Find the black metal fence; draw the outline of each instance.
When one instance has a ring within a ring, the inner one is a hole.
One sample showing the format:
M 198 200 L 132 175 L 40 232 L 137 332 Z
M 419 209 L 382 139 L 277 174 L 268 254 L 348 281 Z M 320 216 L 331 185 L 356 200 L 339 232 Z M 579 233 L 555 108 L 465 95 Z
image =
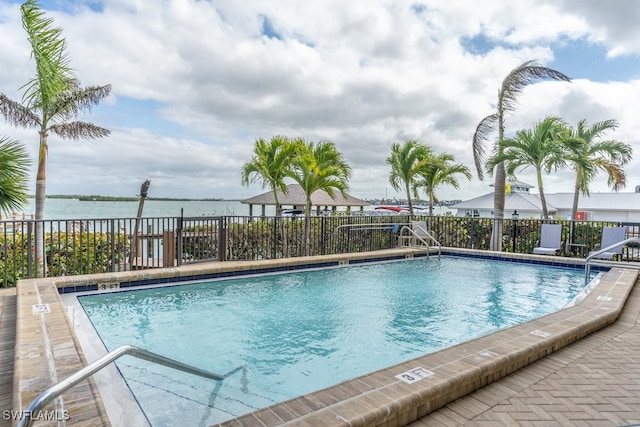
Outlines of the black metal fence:
M 397 247 L 400 230 L 413 221 L 425 221 L 430 232 L 442 246 L 485 250 L 489 249 L 493 219 L 445 216 L 322 216 L 303 218 L 221 216 L 187 218 L 181 217 L 58 220 L 18 220 L 0 221 L 0 278 L 2 287 L 15 286 L 16 281 L 23 278 L 59 276 L 175 266 L 204 261 L 252 260 L 371 251 Z M 529 253 L 537 246 L 540 238 L 541 222 L 554 222 L 562 224 L 563 256 L 585 257 L 600 243 L 603 226 L 622 225 L 627 227 L 627 237 L 640 237 L 640 223 L 596 222 L 588 221 L 574 222 L 562 220 L 546 221 L 531 219 L 504 219 L 502 251 Z M 640 248 L 626 247 L 623 261 L 640 261 Z M 43 242 L 44 252 L 36 247 L 36 229 L 43 229 Z

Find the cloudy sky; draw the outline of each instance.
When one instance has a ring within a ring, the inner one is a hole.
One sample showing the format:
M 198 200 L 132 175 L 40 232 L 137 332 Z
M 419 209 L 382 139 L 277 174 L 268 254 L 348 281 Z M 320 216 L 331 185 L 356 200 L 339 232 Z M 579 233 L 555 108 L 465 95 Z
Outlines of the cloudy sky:
M 640 10 L 640 3 L 623 0 L 522 0 L 518 1 L 370 0 L 270 1 L 240 0 L 41 0 L 41 6 L 63 31 L 71 63 L 82 85 L 112 85 L 112 95 L 82 119 L 110 129 L 112 135 L 101 140 L 72 142 L 51 138 L 48 160 L 47 194 L 75 194 L 136 195 L 143 180 L 151 179 L 150 197 L 245 198 L 264 191 L 258 183 L 244 188 L 240 182 L 240 167 L 251 158 L 254 140 L 278 135 L 333 141 L 353 170 L 349 193 L 361 198 L 400 197 L 390 186 L 387 159 L 392 143 L 414 139 L 451 154 L 474 171 L 472 182 L 462 178 L 460 190 L 444 187 L 437 193 L 441 199 L 464 199 L 491 192 L 491 179 L 476 178 L 470 144 L 478 121 L 494 111 L 499 85 L 511 69 L 530 59 L 571 76 L 572 83 L 544 82 L 529 86 L 520 97 L 517 111 L 506 119 L 507 133 L 531 127 L 546 115 L 558 115 L 574 126 L 582 118 L 591 123 L 614 118 L 620 127 L 606 137 L 632 144 L 636 158 L 627 166 L 629 192 L 640 184 Z M 0 0 L 0 91 L 16 101 L 22 98 L 21 88 L 34 74 L 34 65 L 20 18 L 19 1 Z M 0 120 L 0 134 L 23 141 L 36 159 L 37 130 L 16 129 Z M 569 170 L 544 177 L 547 192 L 572 191 L 573 177 Z M 600 175 L 592 185 L 592 191 L 608 191 L 605 175 Z M 517 178 L 534 185 L 533 172 L 525 169 Z

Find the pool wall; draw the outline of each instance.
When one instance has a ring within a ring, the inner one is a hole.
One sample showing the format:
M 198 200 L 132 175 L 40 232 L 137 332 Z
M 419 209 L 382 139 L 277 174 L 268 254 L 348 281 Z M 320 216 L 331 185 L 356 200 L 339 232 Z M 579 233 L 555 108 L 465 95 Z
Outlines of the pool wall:
M 220 425 L 264 425 L 383 426 L 388 427 L 405 425 L 477 389 L 509 374 L 615 321 L 638 277 L 637 269 L 613 264 L 614 268 L 602 276 L 591 292 L 576 305 L 532 321 L 344 382 L 338 385 L 259 410 Z M 25 280 L 18 283 L 14 380 L 14 410 L 22 411 L 43 391 L 86 365 L 85 357 L 65 312 L 59 293 L 90 291 L 109 291 L 119 288 L 161 284 L 176 284 L 181 281 L 313 267 L 334 266 L 426 256 L 425 250 L 399 249 L 366 253 L 252 262 L 206 263 L 174 268 L 58 278 Z M 47 408 L 69 418 L 67 425 L 111 425 L 94 382 L 90 380 L 81 383 L 62 396 L 63 401 Z M 584 260 L 554 257 L 518 255 L 516 261 L 581 266 Z M 443 249 L 443 253 L 489 258 L 512 259 L 511 254 L 463 250 Z

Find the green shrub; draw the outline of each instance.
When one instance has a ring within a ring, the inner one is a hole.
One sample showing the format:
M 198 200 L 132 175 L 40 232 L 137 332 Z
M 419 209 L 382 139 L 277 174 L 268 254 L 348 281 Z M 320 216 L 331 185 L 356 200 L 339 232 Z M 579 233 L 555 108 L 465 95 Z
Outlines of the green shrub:
M 106 272 L 114 270 L 114 264 L 123 263 L 126 259 L 129 244 L 127 237 L 123 235 L 113 235 L 106 233 L 77 233 L 55 232 L 46 234 L 45 240 L 47 263 L 47 276 L 53 277 Z M 41 269 L 42 265 L 36 265 L 34 258 L 33 242 L 29 238 L 33 239 L 33 235 L 18 233 L 0 235 L 0 244 L 5 250 L 0 253 L 0 276 L 3 280 L 2 287 L 14 287 L 18 280 L 36 276 L 36 272 Z
M 46 234 L 47 276 L 60 276 L 99 273 L 113 271 L 116 264 L 123 263 L 127 258 L 129 244 L 127 236 L 121 235 L 114 235 L 106 233 L 77 233 L 58 232 Z

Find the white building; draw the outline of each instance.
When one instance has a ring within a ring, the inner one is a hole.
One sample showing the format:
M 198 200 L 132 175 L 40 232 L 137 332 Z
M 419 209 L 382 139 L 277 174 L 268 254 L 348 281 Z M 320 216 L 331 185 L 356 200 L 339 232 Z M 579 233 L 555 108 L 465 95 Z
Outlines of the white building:
M 580 195 L 578 205 L 578 220 L 595 221 L 640 222 L 640 185 L 635 192 L 624 192 L 591 193 L 590 197 Z M 505 218 L 510 218 L 516 211 L 520 218 L 542 218 L 542 204 L 539 195 L 530 193 L 531 185 L 516 180 L 507 184 L 504 214 Z M 486 218 L 493 218 L 494 193 L 489 193 L 478 197 L 452 205 L 450 209 L 456 209 L 456 216 L 470 216 Z M 549 217 L 570 219 L 573 201 L 573 193 L 545 193 Z

